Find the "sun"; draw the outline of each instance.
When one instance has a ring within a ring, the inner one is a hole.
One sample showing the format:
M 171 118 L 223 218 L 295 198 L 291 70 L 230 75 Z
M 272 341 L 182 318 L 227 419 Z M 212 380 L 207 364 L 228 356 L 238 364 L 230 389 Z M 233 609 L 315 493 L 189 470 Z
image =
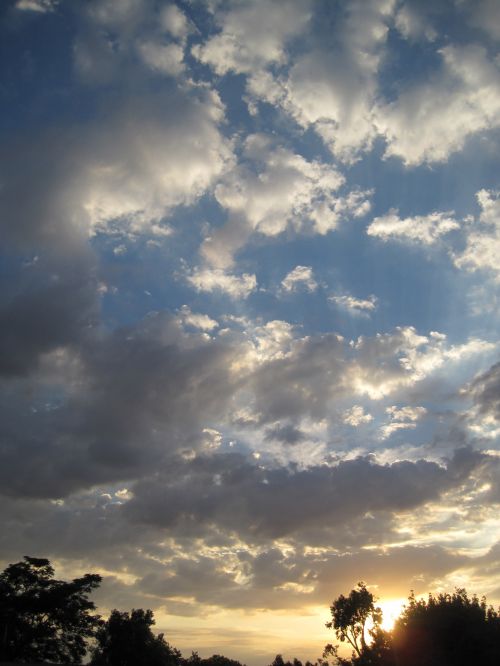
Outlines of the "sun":
M 383 617 L 381 625 L 381 628 L 387 631 L 392 630 L 395 622 L 401 613 L 403 607 L 407 600 L 403 598 L 383 600 L 381 600 L 376 603 L 382 609 Z

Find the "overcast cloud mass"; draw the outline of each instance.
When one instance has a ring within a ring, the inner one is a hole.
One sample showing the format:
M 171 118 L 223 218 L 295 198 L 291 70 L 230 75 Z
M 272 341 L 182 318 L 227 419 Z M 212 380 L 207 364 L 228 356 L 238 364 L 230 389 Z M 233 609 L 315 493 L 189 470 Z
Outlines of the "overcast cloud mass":
M 68 0 L 6 0 L 0 8 L 0 236 L 0 557 L 2 566 L 28 555 L 51 558 L 60 578 L 90 571 L 104 574 L 97 598 L 100 610 L 153 608 L 159 629 L 182 651 L 219 652 L 253 665 L 268 663 L 275 653 L 315 660 L 330 637 L 324 628 L 331 600 L 363 579 L 382 602 L 460 585 L 500 604 L 500 369 L 498 332 L 500 323 L 500 6 L 493 0 Z

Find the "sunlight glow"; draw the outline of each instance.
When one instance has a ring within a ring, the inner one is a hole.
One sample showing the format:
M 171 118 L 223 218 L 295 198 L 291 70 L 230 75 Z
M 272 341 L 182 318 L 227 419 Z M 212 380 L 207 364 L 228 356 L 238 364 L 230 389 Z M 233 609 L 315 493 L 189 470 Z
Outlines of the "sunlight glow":
M 392 599 L 383 601 L 378 601 L 377 604 L 382 610 L 383 614 L 383 619 L 381 625 L 382 629 L 387 631 L 392 630 L 396 619 L 398 618 L 407 600 L 404 598 L 400 598 L 396 599 Z

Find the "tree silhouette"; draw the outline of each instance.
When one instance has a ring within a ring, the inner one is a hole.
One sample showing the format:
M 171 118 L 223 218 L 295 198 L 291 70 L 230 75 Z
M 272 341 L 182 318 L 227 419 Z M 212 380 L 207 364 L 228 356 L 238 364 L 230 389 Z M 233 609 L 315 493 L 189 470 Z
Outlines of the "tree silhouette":
M 90 614 L 95 608 L 94 602 L 89 601 L 88 596 L 101 582 L 100 576 L 91 573 L 68 582 L 53 579 L 54 571 L 48 560 L 25 556 L 23 561 L 8 566 L 0 575 L 0 661 L 43 661 L 80 663 L 86 652 L 86 639 L 92 637 L 100 622 L 99 616 Z
M 498 666 L 500 662 L 500 616 L 491 606 L 487 606 L 485 598 L 479 599 L 475 596 L 469 598 L 465 589 L 458 589 L 452 594 L 429 595 L 428 600 L 417 600 L 412 592 L 409 598 L 409 602 L 396 622 L 393 632 L 392 640 L 397 663 L 403 663 L 407 666 L 463 666 L 474 664 L 485 666 Z
M 207 658 L 200 658 L 197 652 L 193 652 L 190 657 L 186 659 L 182 659 L 183 666 L 244 666 L 239 662 L 219 654 L 215 654 Z
M 155 623 L 152 610 L 134 609 L 130 613 L 113 610 L 109 618 L 97 632 L 97 646 L 93 649 L 91 664 L 97 666 L 178 666 L 181 662 L 181 653 L 164 640 L 163 634 L 155 636 L 150 628 Z
M 367 589 L 363 582 L 359 582 L 356 588 L 350 592 L 349 596 L 340 595 L 332 604 L 330 609 L 332 620 L 326 624 L 327 628 L 334 629 L 337 637 L 341 642 L 348 642 L 353 650 L 353 660 L 357 658 L 357 663 L 372 663 L 367 660 L 370 651 L 366 643 L 367 623 L 371 620 L 372 626 L 370 633 L 377 634 L 382 617 L 382 610 L 375 606 L 375 598 Z M 340 664 L 349 662 L 338 656 L 337 648 L 328 644 L 325 649 L 324 656 L 334 656 Z

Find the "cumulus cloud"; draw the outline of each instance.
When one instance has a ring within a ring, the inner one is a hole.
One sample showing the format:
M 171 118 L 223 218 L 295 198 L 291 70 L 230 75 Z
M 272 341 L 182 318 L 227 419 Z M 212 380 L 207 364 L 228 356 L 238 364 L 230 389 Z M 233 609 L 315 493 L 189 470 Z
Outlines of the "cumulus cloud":
M 233 298 L 246 298 L 256 289 L 257 285 L 256 277 L 254 274 L 244 273 L 240 275 L 236 275 L 218 268 L 199 268 L 192 271 L 187 277 L 188 282 L 198 291 L 203 292 L 220 292 L 225 293 Z
M 217 74 L 224 74 L 231 70 L 237 73 L 246 73 L 258 70 L 270 64 L 281 64 L 286 61 L 285 45 L 287 41 L 304 28 L 310 17 L 312 4 L 309 0 L 299 3 L 289 0 L 265 0 L 257 4 L 249 3 L 235 3 L 226 10 L 217 12 L 216 21 L 219 25 L 220 31 L 204 43 L 193 47 L 193 55 L 205 64 L 210 65 Z
M 500 421 L 500 363 L 497 363 L 474 380 L 470 388 L 479 411 L 483 416 L 491 416 L 498 421 Z
M 418 334 L 414 327 L 398 327 L 393 334 L 378 334 L 372 338 L 362 337 L 351 344 L 357 353 L 352 365 L 348 368 L 349 381 L 359 395 L 366 395 L 373 399 L 380 399 L 406 387 L 412 386 L 446 367 L 449 374 L 455 366 L 465 363 L 467 359 L 491 354 L 496 348 L 496 344 L 476 338 L 472 338 L 463 344 L 449 345 L 445 335 L 437 332 L 432 332 L 427 336 Z
M 139 52 L 145 63 L 155 70 L 175 76 L 181 74 L 185 68 L 183 63 L 184 55 L 183 49 L 180 45 L 176 44 L 163 45 L 159 43 L 151 42 L 143 42 L 138 45 Z
M 464 0 L 459 6 L 466 16 L 471 25 L 481 29 L 494 40 L 500 40 L 500 17 L 496 0 Z
M 334 166 L 315 160 L 309 161 L 300 155 L 275 143 L 268 135 L 254 134 L 246 138 L 243 148 L 243 159 L 252 166 L 246 166 L 244 162 L 230 172 L 215 189 L 216 200 L 229 212 L 229 222 L 220 229 L 216 229 L 205 241 L 202 248 L 203 255 L 213 265 L 221 268 L 232 264 L 234 254 L 247 240 L 252 233 L 257 232 L 265 236 L 275 236 L 289 229 L 298 232 L 325 234 L 337 227 L 341 220 L 351 217 L 361 217 L 369 211 L 368 192 L 354 190 L 344 195 L 338 195 L 337 191 L 344 184 L 344 178 Z
M 329 301 L 334 303 L 341 308 L 349 311 L 355 314 L 367 314 L 375 310 L 377 306 L 378 300 L 375 296 L 371 295 L 368 299 L 363 299 L 357 298 L 351 295 L 347 295 L 332 296 L 329 297 Z
M 387 22 L 396 4 L 391 0 L 372 0 L 363 3 L 355 0 L 334 18 L 328 11 L 322 19 L 323 30 L 315 34 L 314 45 L 297 58 L 287 74 L 281 77 L 272 77 L 257 70 L 249 80 L 248 89 L 253 104 L 260 100 L 279 105 L 303 127 L 312 127 L 320 136 L 336 157 L 349 162 L 354 161 L 362 151 L 370 148 L 376 135 L 374 105 L 377 92 L 377 74 L 388 30 Z
M 395 16 L 395 26 L 402 36 L 410 40 L 417 40 L 423 38 L 432 41 L 436 39 L 438 35 L 432 24 L 429 15 L 429 6 L 425 6 L 422 2 L 418 4 L 414 2 L 406 2 L 401 4 Z
M 217 327 L 218 325 L 217 321 L 205 314 L 192 312 L 188 305 L 184 305 L 180 310 L 180 317 L 183 324 L 205 331 L 210 331 Z
M 203 460 L 189 466 L 189 473 L 183 473 L 182 468 L 176 470 L 175 480 L 149 479 L 135 486 L 133 499 L 123 507 L 132 520 L 172 527 L 186 523 L 198 526 L 215 524 L 237 533 L 243 538 L 262 537 L 280 538 L 319 526 L 332 527 L 362 515 L 367 511 L 404 510 L 438 497 L 441 492 L 460 483 L 479 461 L 472 455 L 466 466 L 450 461 L 448 468 L 426 461 L 394 463 L 383 467 L 363 458 L 343 462 L 333 467 L 322 466 L 294 472 L 286 469 L 265 469 L 245 463 L 237 454 Z M 214 485 L 214 474 L 220 480 Z M 193 485 L 193 473 L 197 481 Z
M 59 3 L 59 0 L 17 0 L 15 8 L 22 11 L 30 11 L 40 13 L 45 13 L 54 11 Z
M 387 140 L 386 156 L 398 156 L 408 165 L 415 165 L 424 162 L 445 162 L 451 153 L 462 149 L 467 138 L 473 134 L 498 127 L 500 114 L 500 74 L 498 62 L 489 58 L 485 48 L 476 44 L 460 48 L 451 45 L 441 48 L 442 67 L 430 80 L 405 89 L 394 102 L 381 106 L 377 114 L 377 127 Z
M 399 408 L 395 406 L 390 406 L 385 410 L 390 419 L 389 423 L 386 424 L 380 428 L 380 435 L 383 440 L 389 437 L 395 432 L 399 430 L 410 429 L 416 429 L 416 422 L 424 416 L 428 412 L 423 406 L 407 406 Z
M 464 251 L 454 253 L 453 257 L 456 265 L 469 271 L 484 270 L 492 273 L 496 281 L 500 280 L 500 264 L 498 260 L 500 253 L 500 193 L 481 189 L 476 196 L 481 210 L 478 220 L 470 224 L 466 232 L 466 245 Z
M 5 154 L 1 165 L 4 195 L 1 203 L 2 227 L 14 238 L 39 242 L 55 236 L 65 237 L 87 231 L 89 234 L 104 230 L 112 223 L 125 230 L 151 230 L 155 234 L 160 220 L 176 206 L 193 204 L 222 173 L 232 158 L 229 144 L 219 132 L 218 125 L 223 118 L 223 108 L 217 95 L 211 91 L 193 88 L 186 91 L 172 90 L 170 95 L 144 97 L 138 102 L 127 101 L 105 121 L 86 128 L 65 128 L 36 140 L 37 150 L 23 139 L 16 140 Z M 33 156 L 26 168 L 24 157 L 28 148 Z M 22 197 L 20 191 L 31 191 L 30 198 Z
M 388 214 L 375 218 L 367 228 L 367 234 L 387 242 L 392 240 L 423 245 L 430 245 L 440 242 L 442 238 L 454 230 L 463 241 L 462 247 L 454 249 L 449 243 L 448 254 L 458 268 L 473 272 L 481 270 L 491 274 L 495 280 L 499 280 L 499 263 L 497 259 L 500 251 L 500 197 L 497 191 L 482 189 L 475 194 L 480 210 L 478 217 L 469 216 L 459 223 L 452 212 L 433 212 L 427 215 L 400 218 L 397 210 L 391 210 Z
M 454 218 L 452 212 L 435 212 L 425 215 L 401 218 L 397 210 L 391 210 L 387 215 L 375 217 L 367 229 L 367 235 L 378 237 L 385 241 L 392 240 L 399 240 L 427 245 L 434 243 L 442 236 L 460 227 L 459 223 Z
M 343 422 L 353 427 L 357 427 L 362 424 L 369 423 L 373 420 L 373 416 L 365 411 L 362 405 L 354 405 L 351 409 L 347 410 L 343 413 Z
M 72 353 L 47 359 L 47 367 L 42 367 L 39 375 L 30 381 L 37 391 L 28 394 L 21 383 L 16 390 L 4 388 L 2 435 L 8 444 L 2 451 L 2 486 L 5 493 L 17 495 L 60 497 L 79 488 L 134 477 L 177 451 L 203 449 L 206 438 L 203 432 L 211 418 L 205 419 L 209 413 L 222 416 L 228 398 L 234 391 L 230 370 L 235 347 L 225 339 L 216 341 L 202 333 L 185 333 L 174 318 L 152 314 L 136 327 L 118 330 L 109 336 L 84 342 Z
M 281 283 L 283 290 L 287 292 L 293 292 L 302 289 L 311 292 L 315 291 L 317 289 L 318 285 L 314 278 L 312 268 L 310 267 L 298 265 L 284 277 Z
M 190 23 L 185 14 L 181 11 L 177 5 L 173 4 L 169 4 L 163 8 L 160 13 L 160 25 L 161 29 L 180 41 L 184 42 L 189 34 L 195 29 Z

